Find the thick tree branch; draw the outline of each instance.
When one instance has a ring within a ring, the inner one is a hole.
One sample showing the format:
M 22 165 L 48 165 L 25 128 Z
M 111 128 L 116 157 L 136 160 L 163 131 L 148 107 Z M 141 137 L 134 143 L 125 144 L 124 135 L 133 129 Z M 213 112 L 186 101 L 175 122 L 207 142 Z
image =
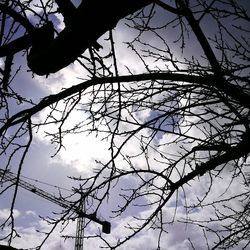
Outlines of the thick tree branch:
M 154 80 L 160 80 L 182 82 L 186 82 L 210 86 L 217 84 L 211 84 L 217 79 L 211 75 L 209 76 L 202 76 L 181 74 L 175 73 L 167 72 L 165 73 L 154 73 L 148 74 L 128 75 L 113 77 L 94 78 L 71 87 L 57 94 L 46 97 L 39 103 L 35 106 L 29 109 L 23 110 L 14 115 L 10 118 L 7 121 L 0 129 L 0 135 L 7 129 L 21 122 L 25 121 L 29 118 L 42 110 L 47 107 L 59 101 L 76 93 L 86 90 L 88 87 L 106 83 L 127 82 Z M 250 106 L 249 102 L 247 106 Z M 233 85 L 228 85 L 233 87 Z
M 75 14 L 76 9 L 77 9 L 70 0 L 55 0 L 55 1 L 59 7 L 58 11 L 62 14 L 64 18 L 64 22 L 66 26 L 70 24 L 72 19 L 72 18 Z
M 0 47 L 0 57 L 2 57 L 12 55 L 22 50 L 27 49 L 32 45 L 33 51 L 41 50 L 45 48 L 53 41 L 54 37 L 54 28 L 52 22 L 49 22 L 39 28 L 35 28 L 32 32 L 22 36 Z
M 223 164 L 227 163 L 232 160 L 238 159 L 245 156 L 249 154 L 250 150 L 250 134 L 249 132 L 244 135 L 244 137 L 241 142 L 238 143 L 237 146 L 229 148 L 226 152 L 221 155 L 214 158 L 212 158 L 206 162 L 196 166 L 196 169 L 185 176 L 175 183 L 173 187 L 178 188 L 189 182 L 191 180 L 198 176 L 202 176 L 203 175 L 207 172 L 213 170 L 220 165 Z
M 35 29 L 35 28 L 29 20 L 11 8 L 5 4 L 0 3 L 0 8 L 1 12 L 2 12 L 9 15 L 11 17 L 17 22 L 18 22 L 26 29 L 28 33 L 32 33 Z
M 96 40 L 106 32 L 114 28 L 120 20 L 128 15 L 133 13 L 153 2 L 153 0 L 124 0 L 120 1 L 114 0 L 101 1 L 97 0 L 89 0 L 87 1 L 83 1 L 77 9 L 69 25 L 67 25 L 63 31 L 59 33 L 59 34 L 51 44 L 41 51 L 35 51 L 31 50 L 28 58 L 28 65 L 33 72 L 39 75 L 45 75 L 56 72 L 72 63 L 87 49 L 92 45 L 96 43 Z
M 3 250 L 18 250 L 18 249 L 13 247 L 4 245 L 0 245 L 0 248 Z
M 182 12 L 178 9 L 171 6 L 165 3 L 160 0 L 155 0 L 155 3 L 159 6 L 165 10 L 173 13 L 176 14 L 180 15 Z
M 213 78 L 212 76 L 203 77 L 201 76 L 196 76 L 168 72 L 164 73 L 153 73 L 149 74 L 127 75 L 114 77 L 110 77 L 94 78 L 90 80 L 81 83 L 64 90 L 57 94 L 48 96 L 43 99 L 35 106 L 31 108 L 23 110 L 14 115 L 6 121 L 6 122 L 0 129 L 0 136 L 7 129 L 28 119 L 45 108 L 55 103 L 59 102 L 59 101 L 76 93 L 81 92 L 87 89 L 88 87 L 106 83 L 129 82 L 153 80 L 161 80 L 181 82 L 186 82 L 209 85 L 209 84 Z

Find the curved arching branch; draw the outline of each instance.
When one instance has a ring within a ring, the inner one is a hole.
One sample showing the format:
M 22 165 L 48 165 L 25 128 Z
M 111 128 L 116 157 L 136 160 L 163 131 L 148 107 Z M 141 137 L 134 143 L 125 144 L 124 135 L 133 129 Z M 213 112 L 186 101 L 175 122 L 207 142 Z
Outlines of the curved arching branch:
M 0 128 L 0 136 L 9 128 L 27 120 L 28 119 L 45 108 L 59 101 L 76 93 L 81 92 L 87 89 L 88 87 L 106 83 L 127 82 L 154 80 L 166 80 L 183 82 L 187 82 L 201 84 L 209 84 L 213 78 L 212 76 L 205 76 L 207 77 L 199 76 L 195 76 L 183 74 L 179 74 L 168 72 L 164 73 L 156 73 L 146 74 L 130 75 L 126 75 L 114 77 L 110 77 L 94 78 L 92 79 L 73 86 L 60 92 L 57 94 L 48 96 L 43 99 L 35 106 L 31 108 L 23 110 L 17 113 L 7 120 L 5 124 Z
M 106 77 L 98 78 L 96 77 L 92 79 L 73 86 L 60 92 L 57 94 L 48 96 L 43 99 L 35 106 L 31 108 L 23 110 L 17 113 L 7 120 L 5 124 L 0 128 L 0 136 L 6 129 L 26 120 L 42 110 L 46 107 L 74 94 L 86 90 L 88 87 L 106 83 L 127 82 L 154 80 L 161 80 L 181 82 L 186 82 L 199 84 L 214 87 L 218 87 L 218 90 L 220 90 L 219 86 L 217 86 L 217 79 L 212 75 L 203 76 L 182 74 L 178 73 L 168 72 L 162 73 L 157 73 L 144 74 L 132 75 L 127 75 L 112 77 Z M 247 104 L 250 108 L 250 105 L 244 95 L 240 97 L 240 92 L 234 92 L 238 89 L 234 85 L 227 83 L 227 91 L 229 95 L 233 97 L 236 95 L 240 98 L 243 104 Z

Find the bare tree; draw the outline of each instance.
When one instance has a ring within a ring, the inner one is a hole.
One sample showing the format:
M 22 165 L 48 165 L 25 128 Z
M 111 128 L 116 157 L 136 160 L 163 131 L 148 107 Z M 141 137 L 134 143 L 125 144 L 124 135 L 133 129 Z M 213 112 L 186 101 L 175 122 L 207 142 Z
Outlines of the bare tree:
M 63 148 L 63 137 L 69 134 L 90 132 L 108 140 L 110 144 L 110 161 L 98 163 L 91 176 L 74 179 L 82 183 L 81 190 L 87 203 L 97 213 L 102 205 L 112 199 L 113 189 L 119 189 L 120 199 L 116 207 L 109 208 L 116 219 L 132 207 L 146 211 L 125 226 L 127 235 L 123 235 L 116 241 L 111 241 L 99 234 L 95 236 L 102 240 L 103 247 L 114 249 L 126 244 L 136 236 L 149 229 L 158 233 L 155 249 L 161 249 L 164 235 L 175 221 L 177 211 L 180 206 L 186 209 L 186 217 L 181 222 L 200 226 L 203 230 L 205 239 L 204 247 L 211 249 L 225 249 L 236 247 L 247 248 L 250 242 L 249 219 L 249 188 L 246 176 L 249 166 L 250 137 L 249 120 L 250 97 L 249 64 L 250 51 L 249 42 L 249 5 L 248 1 L 198 0 L 193 1 L 175 0 L 138 1 L 135 7 L 132 1 L 97 1 L 85 0 L 77 8 L 69 1 L 24 1 L 6 0 L 1 2 L 0 54 L 4 59 L 1 71 L 1 145 L 2 169 L 8 170 L 14 160 L 19 159 L 18 178 L 21 172 L 36 129 L 42 129 L 47 124 L 55 124 L 58 129 L 57 133 L 48 132 L 52 143 L 57 146 L 56 154 Z M 24 70 L 13 64 L 16 53 L 24 50 L 27 55 L 28 66 L 36 74 L 46 75 L 57 71 L 75 60 L 81 65 L 87 79 L 78 84 L 43 98 L 40 102 L 24 98 L 11 87 L 16 74 L 21 74 Z M 75 110 L 88 114 L 88 119 L 81 121 L 69 128 L 65 124 Z M 11 225 L 10 233 L 6 237 L 10 243 L 17 234 L 12 213 L 1 228 Z M 65 26 L 63 30 L 56 30 L 52 17 L 59 13 L 63 14 Z M 121 29 L 132 36 L 121 45 L 115 35 Z M 123 48 L 135 63 L 122 63 L 119 47 Z M 219 181 L 227 187 L 216 197 L 210 197 Z M 70 211 L 63 211 L 60 219 L 49 222 L 56 226 L 60 220 L 71 220 Z M 195 215 L 203 208 L 213 212 L 213 216 L 203 218 Z M 46 110 L 46 119 L 38 122 L 36 115 Z M 14 209 L 18 186 L 17 181 L 10 211 Z M 36 25 L 32 25 L 28 13 L 32 13 L 38 21 Z M 174 201 L 176 208 L 170 216 L 167 210 Z M 107 39 L 103 43 L 95 41 L 104 34 Z M 88 21 L 96 12 L 98 22 Z M 76 20 L 71 21 L 70 14 L 78 12 Z M 128 179 L 135 184 L 131 187 L 124 184 Z M 71 45 L 68 51 L 62 50 L 69 41 Z M 236 184 L 239 190 L 229 191 Z M 195 190 L 202 188 L 202 192 L 195 194 Z M 121 3 L 122 12 L 116 12 Z M 195 244 L 190 240 L 190 245 L 195 249 Z M 44 67 L 57 66 L 51 70 Z M 119 21 L 119 27 L 113 29 Z M 59 59 L 65 55 L 65 61 Z M 193 199 L 189 198 L 193 191 Z M 3 192 L 12 186 L 7 186 Z M 128 148 L 134 146 L 133 151 Z

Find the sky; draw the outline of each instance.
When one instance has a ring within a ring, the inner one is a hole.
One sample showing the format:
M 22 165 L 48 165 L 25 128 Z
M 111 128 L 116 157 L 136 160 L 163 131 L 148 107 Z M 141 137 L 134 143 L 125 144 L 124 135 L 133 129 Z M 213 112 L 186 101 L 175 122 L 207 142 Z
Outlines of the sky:
M 34 139 L 29 153 L 26 158 L 22 172 L 22 179 L 58 197 L 59 191 L 64 197 L 72 194 L 72 187 L 78 187 L 79 183 L 73 180 L 69 176 L 79 177 L 89 175 L 96 166 L 96 161 L 108 162 L 110 156 L 109 143 L 102 135 L 98 137 L 94 134 L 85 133 L 66 136 L 63 141 L 65 146 L 56 156 L 52 157 L 56 150 L 50 142 L 50 138 L 45 136 L 45 131 L 56 131 L 54 125 L 49 125 L 34 134 Z M 61 211 L 60 207 L 26 190 L 19 188 L 15 208 L 15 224 L 21 237 L 14 239 L 13 246 L 20 248 L 34 247 L 40 243 L 44 236 L 36 231 L 49 231 L 49 226 L 41 217 L 53 216 Z M 15 67 L 22 66 L 12 85 L 15 90 L 24 96 L 30 97 L 37 102 L 44 96 L 58 92 L 62 89 L 80 83 L 86 77 L 86 73 L 77 62 L 52 75 L 46 77 L 34 75 L 28 72 L 25 58 L 19 53 L 15 58 Z M 180 192 L 177 199 L 175 195 L 163 209 L 165 219 L 171 221 L 175 213 L 175 223 L 168 225 L 168 232 L 161 240 L 162 250 L 186 250 L 193 249 L 192 245 L 197 249 L 207 249 L 205 236 L 202 230 L 194 225 L 187 225 L 182 222 L 186 217 L 184 193 Z M 111 211 L 117 207 L 117 202 L 120 198 L 117 188 L 137 187 L 136 179 L 130 178 L 124 178 L 110 196 L 110 203 L 101 209 L 99 216 L 110 221 L 112 225 L 112 234 L 102 236 L 111 242 L 116 241 L 129 230 L 124 227 L 127 223 L 133 223 L 133 216 L 143 216 L 149 213 L 151 209 L 130 207 L 120 218 L 109 218 Z M 135 34 L 121 21 L 114 31 L 115 43 L 117 50 L 117 55 L 120 74 L 127 74 L 126 67 L 121 65 L 129 65 L 134 73 L 141 73 L 146 69 L 136 55 L 129 50 L 123 41 L 132 40 Z M 74 243 L 72 239 L 65 240 L 58 235 L 75 235 L 76 221 L 71 221 L 62 233 L 63 225 L 59 225 L 43 246 L 41 250 L 73 249 Z M 208 197 L 207 202 L 228 197 L 241 191 L 237 182 L 237 177 L 231 184 L 231 171 L 222 171 L 223 180 L 219 180 L 214 184 Z M 146 230 L 130 241 L 126 245 L 119 248 L 119 250 L 138 250 L 142 249 L 149 250 L 156 249 L 157 239 L 157 230 Z M 185 194 L 189 204 L 197 203 L 197 197 L 202 197 L 210 186 L 210 177 L 205 175 L 192 183 L 192 186 L 186 188 Z M 12 195 L 12 189 L 0 196 L 0 223 L 8 216 Z M 195 209 L 189 217 L 207 219 L 214 217 L 214 210 L 208 207 L 203 209 Z M 183 55 L 180 49 L 176 49 L 174 56 L 184 58 L 201 51 L 193 38 L 187 54 Z M 141 143 L 135 138 L 123 149 L 128 154 L 136 154 Z M 65 127 L 87 118 L 86 114 L 74 111 Z M 99 249 L 100 241 L 91 237 L 84 241 L 84 249 Z M 100 231 L 100 226 L 95 223 L 90 223 L 84 233 L 90 236 Z M 179 147 L 178 142 L 174 145 L 162 147 L 161 149 L 174 154 Z M 174 139 L 174 135 L 161 135 L 157 139 L 157 143 L 162 144 L 167 140 Z M 140 113 L 137 118 L 143 121 L 153 114 L 149 110 Z M 178 38 L 178 32 L 174 29 L 166 31 L 173 42 Z M 159 15 L 155 21 L 157 25 L 164 22 L 165 13 L 158 9 Z M 53 17 L 58 29 L 63 28 L 62 17 L 57 15 Z M 162 46 L 161 42 L 155 39 L 153 35 L 144 38 L 156 46 Z M 139 158 L 133 161 L 138 166 L 145 167 L 145 159 Z M 107 33 L 98 40 L 105 47 L 107 43 Z M 188 132 L 190 136 L 198 134 L 202 135 L 198 129 L 194 128 Z M 164 62 L 150 62 L 152 67 L 156 66 L 163 67 Z M 35 117 L 39 120 L 45 117 L 46 112 L 42 111 Z M 158 156 L 153 149 L 148 152 L 151 159 Z M 239 203 L 232 203 L 232 207 L 240 207 Z M 208 34 L 213 31 L 207 27 L 206 31 Z M 13 114 L 18 110 L 13 105 Z M 211 233 L 210 240 L 216 240 Z M 242 249 L 240 245 L 233 249 Z M 75 0 L 74 4 L 78 5 L 79 1 Z M 221 226 L 215 223 L 214 228 Z M 14 173 L 16 169 L 14 165 L 12 170 Z M 30 20 L 36 21 L 29 15 Z M 121 160 L 121 165 L 126 166 Z M 145 202 L 142 198 L 139 202 Z

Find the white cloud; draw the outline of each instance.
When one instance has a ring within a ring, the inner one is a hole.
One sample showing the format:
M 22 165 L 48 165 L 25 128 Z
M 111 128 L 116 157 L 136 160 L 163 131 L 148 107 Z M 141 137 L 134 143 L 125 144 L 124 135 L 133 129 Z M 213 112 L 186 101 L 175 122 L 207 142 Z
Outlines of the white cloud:
M 58 156 L 55 160 L 59 160 L 59 162 L 63 162 L 75 168 L 80 172 L 92 172 L 97 165 L 95 161 L 98 160 L 105 161 L 109 156 L 109 142 L 101 141 L 93 135 L 86 136 L 79 134 L 81 135 L 76 135 L 68 136 L 64 139 L 65 151 L 63 148 L 60 152 Z
M 0 58 L 0 67 L 1 69 L 4 65 L 4 61 L 3 58 Z
M 42 14 L 43 10 L 42 6 L 47 6 L 48 9 L 48 10 L 53 11 L 55 11 L 57 7 L 57 5 L 55 4 L 53 9 L 49 9 L 50 7 L 46 5 L 47 1 L 48 0 L 32 0 L 29 6 L 30 7 L 25 10 L 25 13 L 30 21 L 34 24 L 38 24 L 41 20 L 40 16 L 37 15 L 41 14 L 40 15 Z M 36 16 L 34 13 L 34 11 L 37 14 Z
M 20 227 L 16 228 L 17 231 L 20 237 L 16 237 L 13 241 L 12 246 L 19 248 L 30 248 L 39 246 L 45 237 L 45 235 L 36 231 L 39 230 L 42 232 L 47 232 L 50 230 L 50 226 L 48 226 L 48 224 L 41 220 L 40 220 L 35 223 L 32 224 L 32 226 L 28 226 L 24 228 Z M 65 243 L 64 239 L 60 238 L 62 226 L 60 224 L 51 235 L 47 241 L 45 243 L 41 249 L 42 250 L 51 249 L 49 250 L 66 249 L 72 249 L 73 247 L 73 241 L 68 239 Z M 72 235 L 74 236 L 75 232 L 75 229 L 72 224 L 65 230 L 65 234 Z
M 103 140 L 99 137 L 97 137 L 93 134 L 87 135 L 87 133 L 81 133 L 77 134 L 72 134 L 66 135 L 63 139 L 63 147 L 55 158 L 50 159 L 51 163 L 54 163 L 71 166 L 71 167 L 76 169 L 80 172 L 88 172 L 93 170 L 96 166 L 96 160 L 108 160 L 110 153 L 109 148 L 110 146 L 108 140 Z M 44 131 L 46 131 L 50 133 L 54 132 L 58 132 L 58 126 L 53 124 L 47 125 L 41 128 L 35 136 L 37 145 L 40 143 L 50 145 L 50 136 L 46 137 Z M 73 111 L 70 115 L 68 119 L 65 123 L 63 127 L 64 130 L 70 129 L 76 124 L 85 120 L 88 117 L 83 112 L 77 111 Z M 46 110 L 40 114 L 39 119 L 45 119 L 41 117 L 46 117 Z
M 4 208 L 5 209 L 0 209 L 0 218 L 1 220 L 5 220 L 9 218 L 10 214 L 10 209 Z M 15 218 L 19 217 L 21 213 L 16 208 L 15 210 L 14 208 L 13 213 L 14 218 Z
M 37 216 L 36 212 L 34 211 L 29 210 L 25 212 L 25 214 L 31 216 L 29 215 L 33 216 Z

